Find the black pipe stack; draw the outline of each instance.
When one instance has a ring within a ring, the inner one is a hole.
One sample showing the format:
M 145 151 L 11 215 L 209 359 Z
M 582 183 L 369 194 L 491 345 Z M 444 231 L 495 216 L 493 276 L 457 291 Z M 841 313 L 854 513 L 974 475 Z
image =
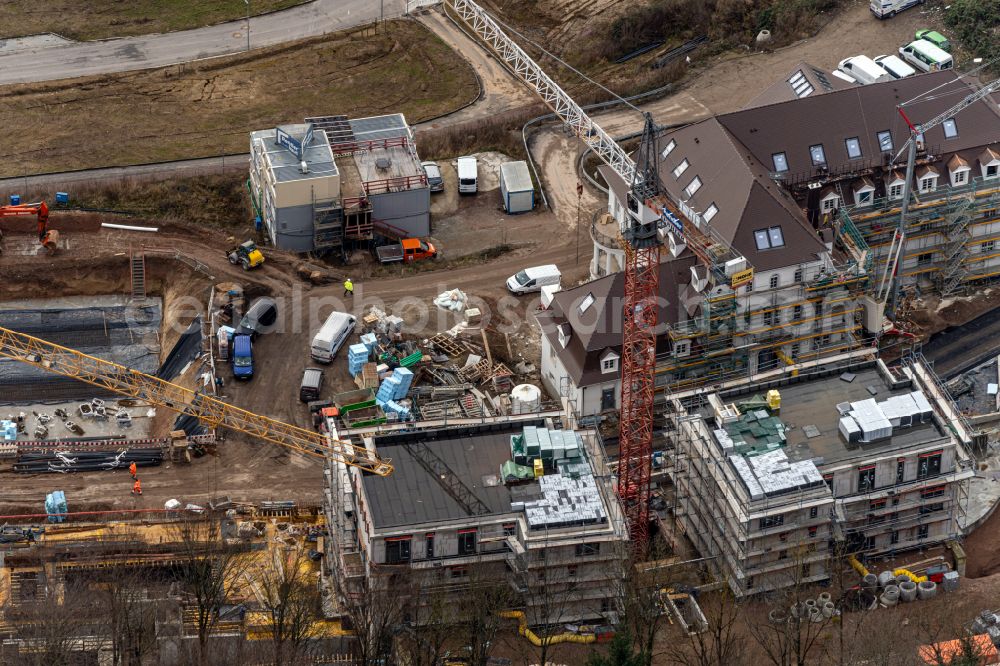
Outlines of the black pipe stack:
M 63 473 L 97 471 L 127 470 L 133 461 L 137 467 L 159 466 L 163 459 L 163 449 L 128 449 L 119 451 L 67 451 L 47 453 L 21 453 L 14 465 L 14 471 L 28 473 Z

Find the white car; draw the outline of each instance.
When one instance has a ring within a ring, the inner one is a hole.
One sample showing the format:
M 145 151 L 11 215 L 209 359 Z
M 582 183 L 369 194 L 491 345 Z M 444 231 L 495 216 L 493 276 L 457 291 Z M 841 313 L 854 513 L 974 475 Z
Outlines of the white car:
M 864 55 L 859 55 L 842 60 L 839 64 L 838 69 L 852 77 L 859 83 L 864 85 L 895 80 L 892 76 L 870 58 Z
M 896 55 L 888 54 L 890 55 L 879 55 L 874 58 L 874 62 L 896 79 L 902 79 L 916 74 L 916 70 Z

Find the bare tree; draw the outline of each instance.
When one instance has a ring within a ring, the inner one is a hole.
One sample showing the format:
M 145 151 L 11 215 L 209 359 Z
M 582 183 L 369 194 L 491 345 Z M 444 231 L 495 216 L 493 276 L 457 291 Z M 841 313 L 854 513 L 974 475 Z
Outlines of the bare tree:
M 35 598 L 5 612 L 6 619 L 17 627 L 17 634 L 19 655 L 15 663 L 27 666 L 69 666 L 80 662 L 82 655 L 80 651 L 88 637 L 92 637 L 99 627 L 94 626 L 97 614 L 90 592 L 84 585 L 58 579 L 48 580 L 38 589 Z
M 483 567 L 474 567 L 472 571 L 468 592 L 462 595 L 458 603 L 459 615 L 462 619 L 465 630 L 465 638 L 468 649 L 471 666 L 485 666 L 491 655 L 500 629 L 510 621 L 501 617 L 501 612 L 520 604 L 518 596 L 501 574 L 496 576 Z
M 263 566 L 248 570 L 246 575 L 259 590 L 259 600 L 270 621 L 268 628 L 273 648 L 273 660 L 275 665 L 294 664 L 302 655 L 307 641 L 317 635 L 316 620 L 319 613 L 321 600 L 318 580 L 308 557 L 301 547 L 296 546 L 281 553 L 273 551 Z
M 669 553 L 660 540 L 652 543 L 648 561 L 640 563 L 634 561 L 627 543 L 618 545 L 624 550 L 618 560 L 620 568 L 618 596 L 624 612 L 624 623 L 639 655 L 642 666 L 651 666 L 654 656 L 653 652 L 656 637 L 664 621 L 664 613 L 659 601 L 662 592 L 670 588 L 681 579 L 680 573 L 666 558 Z
M 224 536 L 222 519 L 210 517 L 195 517 L 177 522 L 173 527 L 173 534 L 177 545 L 180 581 L 193 602 L 199 651 L 198 661 L 202 666 L 206 666 L 211 662 L 208 647 L 209 636 L 219 621 L 219 609 L 226 603 L 228 590 L 233 586 L 246 570 L 252 560 L 245 544 L 231 541 Z
M 145 657 L 153 653 L 156 644 L 155 627 L 155 601 L 150 599 L 147 588 L 148 578 L 135 568 L 129 567 L 122 562 L 109 569 L 113 574 L 99 584 L 95 599 L 107 624 L 112 642 L 112 663 L 116 666 L 139 666 Z
M 734 666 L 747 663 L 746 636 L 742 622 L 744 610 L 738 603 L 729 589 L 725 588 L 699 597 L 698 602 L 707 621 L 707 630 L 690 635 L 686 641 L 672 641 L 666 649 L 666 657 L 672 663 L 688 666 Z
M 789 585 L 775 593 L 767 615 L 750 619 L 747 628 L 761 649 L 764 657 L 775 666 L 806 666 L 815 662 L 814 653 L 819 646 L 818 642 L 830 620 L 821 612 L 817 615 L 805 603 L 809 596 L 803 578 L 804 559 L 809 553 L 801 548 L 796 550 L 796 565 L 790 568 Z
M 414 584 L 414 600 L 411 606 L 410 621 L 402 641 L 410 666 L 437 666 L 445 655 L 447 645 L 452 642 L 456 633 L 456 617 L 452 611 L 454 604 L 452 597 L 431 581 L 424 578 Z
M 405 587 L 407 577 L 402 574 L 372 574 L 363 583 L 361 592 L 347 597 L 347 612 L 357 638 L 358 664 L 362 666 L 385 663 L 392 663 L 394 654 L 394 637 L 403 623 L 407 607 L 409 592 Z

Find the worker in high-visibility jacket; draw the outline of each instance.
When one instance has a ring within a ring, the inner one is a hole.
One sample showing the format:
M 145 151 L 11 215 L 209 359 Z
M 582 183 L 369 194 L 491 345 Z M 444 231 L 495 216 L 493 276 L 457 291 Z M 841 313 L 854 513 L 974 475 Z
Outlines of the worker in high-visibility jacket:
M 349 296 L 353 296 L 353 292 L 354 286 L 352 280 L 349 278 L 347 278 L 344 283 L 344 290 L 345 288 L 344 295 L 345 297 Z
M 133 486 L 132 495 L 141 495 L 142 493 L 141 485 L 140 480 L 136 478 Z
M 132 478 L 137 480 L 137 467 L 135 462 L 134 461 L 130 464 L 129 469 L 129 471 Z

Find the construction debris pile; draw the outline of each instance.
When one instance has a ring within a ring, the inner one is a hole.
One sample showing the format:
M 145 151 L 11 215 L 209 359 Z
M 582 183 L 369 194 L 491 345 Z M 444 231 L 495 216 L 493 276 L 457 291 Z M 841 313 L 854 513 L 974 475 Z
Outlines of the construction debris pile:
M 347 351 L 348 370 L 354 378 L 359 390 L 334 395 L 329 404 L 320 407 L 322 417 L 338 417 L 348 430 L 416 420 L 477 419 L 490 416 L 536 412 L 541 410 L 541 391 L 529 384 L 514 386 L 514 372 L 504 363 L 494 359 L 486 331 L 478 322 L 479 310 L 465 311 L 466 319 L 448 331 L 418 342 L 404 337 L 402 319 L 373 307 L 362 320 L 363 332 L 358 343 L 350 346 Z M 441 296 L 450 295 L 451 303 L 467 303 L 467 298 L 458 290 L 451 290 Z

